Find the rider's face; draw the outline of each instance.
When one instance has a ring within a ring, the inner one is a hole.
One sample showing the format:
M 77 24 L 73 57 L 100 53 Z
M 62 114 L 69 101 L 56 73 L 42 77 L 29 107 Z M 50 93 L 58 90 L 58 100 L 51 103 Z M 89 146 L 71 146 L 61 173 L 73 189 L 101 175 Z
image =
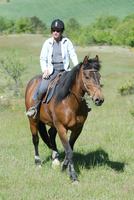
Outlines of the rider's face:
M 52 34 L 54 38 L 56 41 L 60 39 L 61 35 L 61 31 L 57 29 L 58 30 L 54 29 L 52 30 Z

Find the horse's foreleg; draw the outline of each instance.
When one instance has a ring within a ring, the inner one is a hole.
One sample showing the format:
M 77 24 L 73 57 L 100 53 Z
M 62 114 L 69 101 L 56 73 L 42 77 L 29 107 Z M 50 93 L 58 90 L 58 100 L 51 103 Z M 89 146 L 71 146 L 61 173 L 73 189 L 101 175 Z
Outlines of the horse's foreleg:
M 66 156 L 65 156 L 64 160 L 62 164 L 62 172 L 65 172 L 68 166 L 69 162 Z
M 73 150 L 74 145 L 82 130 L 83 126 L 81 127 L 80 127 L 72 131 L 70 137 L 69 142 L 72 149 Z
M 66 165 L 70 166 L 69 167 L 70 178 L 74 181 L 77 181 L 78 179 L 74 168 L 73 159 L 73 152 L 69 143 L 67 136 L 67 131 L 66 129 L 62 127 L 63 128 L 58 129 L 59 136 L 63 145 L 63 148 L 64 146 L 66 156 L 62 167 L 62 171 L 64 171 L 64 165 L 68 166 Z M 67 161 L 68 163 L 66 164 L 65 162 Z
M 69 143 L 71 147 L 71 148 L 73 152 L 73 149 L 75 142 L 79 136 L 81 132 L 82 128 L 83 127 L 79 128 L 80 129 L 73 131 L 75 130 L 72 131 L 70 136 Z M 68 166 L 69 162 L 67 158 L 65 157 L 64 161 L 62 165 L 62 171 L 64 172 Z
M 56 128 L 52 127 L 48 130 L 48 131 L 50 139 L 52 146 L 53 151 L 52 154 L 52 161 L 53 159 L 52 163 L 52 167 L 54 167 L 58 165 L 60 165 L 59 159 L 59 155 L 56 143 L 56 138 L 57 132 Z
M 69 173 L 70 179 L 74 180 L 72 181 L 77 181 L 78 179 L 74 168 L 73 157 L 73 151 L 68 141 L 66 144 L 63 144 L 65 150 L 66 156 L 64 162 L 62 166 L 62 170 L 63 172 L 68 165 L 69 167 Z

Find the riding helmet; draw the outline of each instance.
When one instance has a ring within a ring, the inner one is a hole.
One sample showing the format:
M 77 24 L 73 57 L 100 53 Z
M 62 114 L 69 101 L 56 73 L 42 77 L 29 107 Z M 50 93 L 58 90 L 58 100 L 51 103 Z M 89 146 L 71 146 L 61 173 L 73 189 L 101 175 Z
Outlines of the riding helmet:
M 51 25 L 51 30 L 54 29 L 58 29 L 62 31 L 64 31 L 65 26 L 64 28 L 64 22 L 59 19 L 57 19 L 53 21 Z

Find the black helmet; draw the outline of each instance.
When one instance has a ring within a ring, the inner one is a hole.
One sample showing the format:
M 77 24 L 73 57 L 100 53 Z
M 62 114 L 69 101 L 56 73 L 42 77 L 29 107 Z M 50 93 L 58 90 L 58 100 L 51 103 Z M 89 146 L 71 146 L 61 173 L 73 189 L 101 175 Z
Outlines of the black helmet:
M 58 19 L 57 19 L 53 21 L 51 25 L 51 30 L 54 29 L 58 29 L 62 31 L 64 31 L 64 22 Z

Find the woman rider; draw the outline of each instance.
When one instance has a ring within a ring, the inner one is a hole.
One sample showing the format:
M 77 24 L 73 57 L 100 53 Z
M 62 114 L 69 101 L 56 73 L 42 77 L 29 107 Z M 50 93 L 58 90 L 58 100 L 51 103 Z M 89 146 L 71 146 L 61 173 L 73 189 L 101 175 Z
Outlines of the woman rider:
M 40 107 L 41 102 L 47 90 L 49 83 L 57 76 L 59 72 L 69 71 L 71 70 L 70 65 L 69 59 L 71 58 L 73 64 L 75 67 L 78 63 L 78 59 L 75 50 L 71 41 L 67 38 L 62 35 L 64 31 L 65 27 L 64 26 L 64 22 L 59 19 L 57 19 L 52 22 L 51 27 L 51 31 L 52 37 L 46 40 L 43 45 L 40 56 L 40 64 L 42 72 L 42 79 L 41 84 L 35 99 L 33 107 L 32 107 L 28 110 L 26 114 L 27 116 L 32 117 L 36 115 Z

